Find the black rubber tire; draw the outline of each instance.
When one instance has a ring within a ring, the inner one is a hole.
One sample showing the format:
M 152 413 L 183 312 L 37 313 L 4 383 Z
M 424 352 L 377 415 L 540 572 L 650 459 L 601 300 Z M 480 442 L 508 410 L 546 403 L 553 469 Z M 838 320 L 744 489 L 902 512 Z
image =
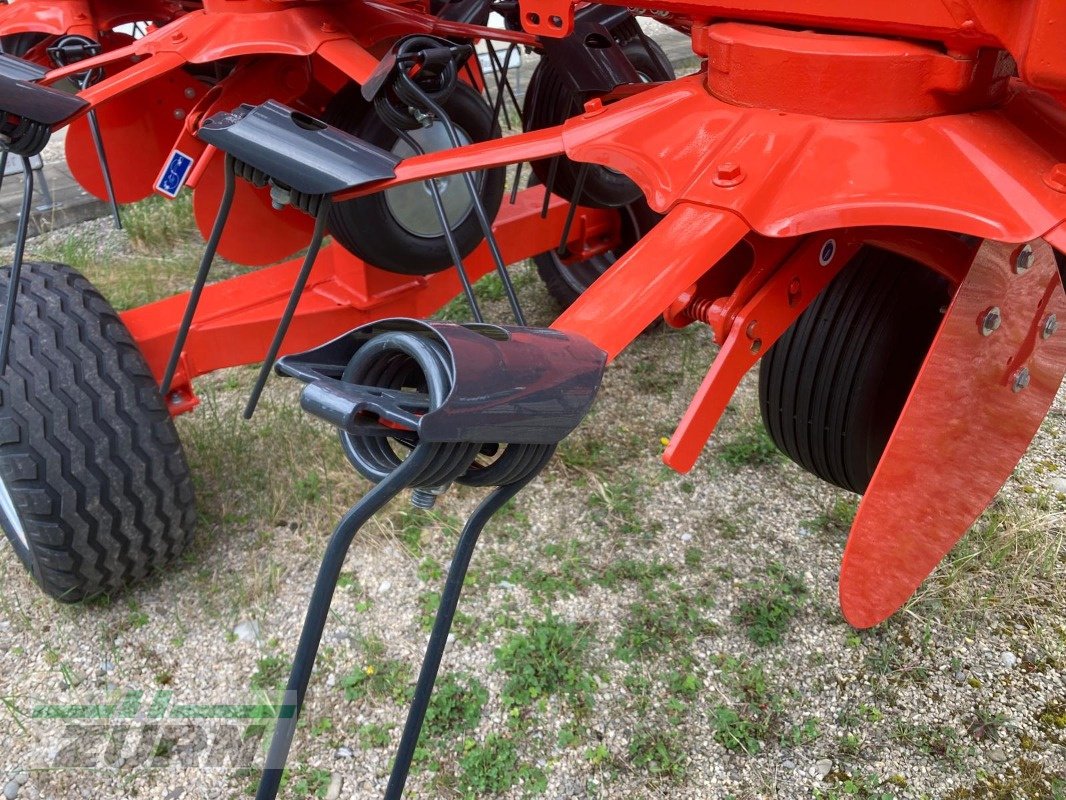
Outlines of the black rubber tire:
M 861 494 L 866 489 L 940 323 L 943 311 L 950 300 L 950 284 L 930 269 L 904 257 L 874 248 L 863 248 L 763 357 L 759 372 L 759 395 L 764 424 L 775 445 L 804 469 L 841 488 Z
M 409 232 L 396 221 L 386 202 L 384 193 L 380 192 L 334 205 L 329 212 L 330 231 L 338 243 L 367 262 L 382 269 L 407 275 L 427 275 L 452 267 L 452 260 L 444 236 L 422 238 Z M 399 138 L 362 99 L 357 87 L 349 87 L 335 97 L 323 117 L 325 121 L 383 149 L 390 150 Z M 461 82 L 442 105 L 455 125 L 474 143 L 501 137 L 501 132 L 485 99 L 473 87 Z M 500 167 L 476 173 L 475 177 L 479 182 L 479 194 L 490 221 L 494 219 L 501 203 L 506 170 Z M 466 258 L 485 238 L 472 208 L 461 223 L 453 229 L 460 254 Z
M 643 197 L 617 211 L 622 217 L 620 244 L 612 250 L 575 264 L 565 264 L 553 250 L 533 257 L 538 274 L 552 298 L 564 309 L 568 307 L 601 275 L 623 254 L 650 230 L 662 217 L 650 209 Z M 535 185 L 539 181 L 531 180 L 529 185 Z
M 65 603 L 119 590 L 168 562 L 184 550 L 193 536 L 196 514 L 191 477 L 175 427 L 144 358 L 116 312 L 85 278 L 68 266 L 55 263 L 25 263 L 20 283 L 9 361 L 0 382 L 0 476 L 25 539 L 20 538 L 8 513 L 0 513 L 0 521 L 18 556 L 45 593 Z M 6 293 L 11 271 L 0 270 L 0 292 Z
M 527 132 L 557 125 L 582 112 L 584 101 L 590 99 L 575 94 L 557 68 L 546 58 L 542 58 L 529 80 L 523 106 L 523 118 Z M 618 208 L 637 201 L 643 196 L 641 190 L 631 179 L 620 173 L 599 165 L 590 165 L 582 187 L 580 204 L 600 208 Z M 628 59 L 642 76 L 653 82 L 674 79 L 674 72 L 669 60 L 657 43 L 640 35 L 635 20 L 630 20 L 611 31 Z M 558 156 L 554 177 L 551 182 L 553 193 L 569 200 L 575 197 L 582 164 Z M 532 162 L 533 172 L 542 183 L 549 183 L 552 159 L 542 159 Z

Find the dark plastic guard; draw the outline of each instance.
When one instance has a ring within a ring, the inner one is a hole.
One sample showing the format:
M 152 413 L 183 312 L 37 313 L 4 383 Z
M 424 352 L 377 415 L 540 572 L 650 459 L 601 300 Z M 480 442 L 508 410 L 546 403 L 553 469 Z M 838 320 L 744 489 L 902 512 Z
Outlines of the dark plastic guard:
M 382 59 L 362 87 L 361 94 L 366 101 L 372 102 L 392 80 L 397 61 L 401 52 L 410 48 L 413 39 L 418 41 L 416 48 L 430 52 L 435 49 L 427 46 L 432 42 L 438 43 L 434 55 L 441 59 L 456 59 L 463 60 L 473 54 L 474 50 L 470 45 L 453 42 L 439 37 L 421 34 L 404 37 L 396 41 Z
M 573 34 L 564 38 L 543 38 L 542 43 L 546 57 L 556 66 L 560 75 L 564 76 L 574 91 L 581 93 L 601 94 L 609 92 L 622 85 L 640 83 L 640 76 L 613 37 L 611 30 L 632 16 L 626 8 L 596 5 L 591 5 L 579 10 L 575 13 Z
M 281 358 L 276 367 L 278 372 L 308 382 L 300 401 L 304 409 L 351 433 L 388 432 L 386 427 L 357 420 L 362 411 L 371 411 L 418 433 L 420 441 L 453 442 L 494 442 L 514 444 L 556 444 L 574 430 L 590 409 L 601 382 L 607 355 L 583 337 L 549 329 L 475 324 L 462 325 L 411 319 L 388 319 L 364 325 L 313 350 Z M 450 356 L 453 379 L 451 392 L 437 410 L 419 416 L 417 409 L 396 407 L 394 395 L 412 395 L 352 384 L 337 380 L 356 351 L 377 335 L 397 331 L 412 332 L 441 342 Z
M 74 117 L 87 106 L 87 102 L 78 97 L 35 83 L 48 72 L 41 66 L 10 55 L 0 54 L 0 110 L 8 114 L 24 118 L 30 121 L 48 126 L 60 125 Z
M 310 195 L 325 195 L 393 177 L 398 157 L 311 117 L 271 100 L 257 106 L 244 104 L 232 112 L 216 113 L 205 121 L 195 135 L 295 191 Z

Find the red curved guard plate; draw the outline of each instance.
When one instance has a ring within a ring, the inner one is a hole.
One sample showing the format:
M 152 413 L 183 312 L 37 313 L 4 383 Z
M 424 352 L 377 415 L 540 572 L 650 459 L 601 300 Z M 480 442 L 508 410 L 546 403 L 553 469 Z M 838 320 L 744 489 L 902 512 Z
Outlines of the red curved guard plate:
M 268 188 L 257 189 L 249 182 L 238 178 L 232 209 L 217 252 L 226 259 L 242 264 L 258 266 L 280 261 L 308 245 L 313 231 L 313 219 L 290 206 L 279 212 L 272 209 Z M 206 168 L 193 193 L 194 215 L 199 228 L 206 239 L 210 234 L 222 195 L 224 158 L 216 153 Z
M 1066 300 L 1050 246 L 1036 241 L 1036 265 L 1021 275 L 1012 274 L 1009 257 L 1017 246 L 988 242 L 982 245 L 941 326 L 858 511 L 843 557 L 839 591 L 843 614 L 852 625 L 863 628 L 878 624 L 900 608 L 988 505 L 1020 459 L 1045 416 L 1066 372 L 1066 330 L 1043 340 L 1038 331 L 1049 313 L 1066 322 Z M 1003 325 L 990 336 L 981 336 L 980 324 L 990 306 L 1001 308 Z M 1021 392 L 1013 392 L 1014 376 L 1021 367 L 1029 368 L 1032 383 Z
M 174 70 L 154 80 L 149 81 L 97 107 L 97 113 L 117 201 L 121 203 L 135 202 L 151 195 L 155 181 L 182 129 L 185 117 L 208 87 L 183 71 Z M 66 137 L 66 157 L 73 176 L 84 189 L 104 200 L 107 196 L 98 159 L 86 117 L 79 117 L 69 127 Z

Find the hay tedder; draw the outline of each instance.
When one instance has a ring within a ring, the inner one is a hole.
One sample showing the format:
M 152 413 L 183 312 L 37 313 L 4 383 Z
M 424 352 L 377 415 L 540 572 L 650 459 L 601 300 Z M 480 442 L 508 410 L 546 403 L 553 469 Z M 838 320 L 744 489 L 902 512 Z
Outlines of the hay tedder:
M 453 482 L 491 488 L 459 539 L 386 795 L 400 797 L 473 548 L 487 519 L 537 474 L 593 403 L 605 365 L 660 317 L 670 326 L 708 325 L 720 349 L 665 451 L 668 466 L 690 470 L 743 376 L 758 364 L 762 416 L 773 441 L 805 470 L 863 497 L 843 555 L 839 594 L 845 619 L 859 628 L 874 625 L 896 612 L 990 502 L 1033 439 L 1066 372 L 1066 113 L 1066 0 L 916 0 L 909 2 L 651 0 L 642 11 L 566 0 L 206 0 L 201 4 L 140 0 L 19 0 L 0 10 L 0 131 L 4 152 L 24 159 L 26 209 L 33 176 L 26 162 L 64 125 L 69 168 L 87 190 L 118 203 L 189 189 L 207 248 L 191 292 L 117 315 L 83 278 L 64 265 L 23 262 L 25 223 L 6 284 L 0 344 L 0 519 L 17 552 L 45 592 L 65 601 L 113 590 L 165 563 L 188 543 L 194 515 L 189 475 L 170 417 L 196 406 L 192 378 L 223 367 L 265 361 L 245 412 L 250 415 L 271 368 L 305 382 L 302 406 L 337 427 L 347 458 L 375 487 L 343 518 L 327 547 L 289 681 L 290 698 L 268 756 L 258 796 L 274 797 L 345 553 L 362 523 L 404 488 L 424 507 Z M 548 329 L 528 327 L 505 265 L 530 257 L 565 310 Z M 643 13 L 689 35 L 703 69 L 679 80 L 634 16 Z M 484 321 L 470 284 L 492 270 L 499 275 L 515 320 L 506 326 Z M 520 104 L 507 75 L 512 54 L 519 49 L 541 55 Z M 423 319 L 462 292 L 471 306 L 469 325 Z M 260 269 L 207 285 L 215 254 Z M 499 120 L 511 108 L 523 119 L 522 132 L 503 136 Z

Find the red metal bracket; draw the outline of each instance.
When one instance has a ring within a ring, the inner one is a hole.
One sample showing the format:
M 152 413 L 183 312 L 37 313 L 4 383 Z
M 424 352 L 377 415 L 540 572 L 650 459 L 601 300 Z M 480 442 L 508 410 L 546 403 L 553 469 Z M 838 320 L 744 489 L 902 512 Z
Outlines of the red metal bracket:
M 1018 274 L 1019 246 L 987 241 L 981 246 L 943 321 L 856 516 L 844 554 L 840 582 L 840 603 L 846 619 L 857 627 L 871 627 L 899 609 L 987 506 L 1021 457 L 1046 414 L 1066 372 L 1066 331 L 1045 335 L 1050 315 L 1066 321 L 1066 298 L 1051 248 L 1042 241 L 1032 242 L 1032 265 Z

